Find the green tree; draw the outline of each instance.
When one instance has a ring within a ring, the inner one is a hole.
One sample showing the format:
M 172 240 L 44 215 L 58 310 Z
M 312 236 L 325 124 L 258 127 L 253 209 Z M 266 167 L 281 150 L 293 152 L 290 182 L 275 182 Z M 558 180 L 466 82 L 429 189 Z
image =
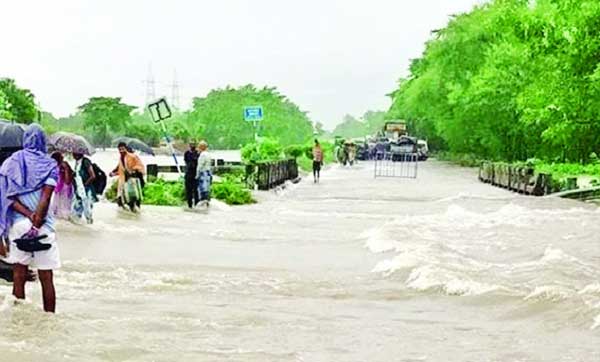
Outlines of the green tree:
M 471 12 L 453 17 L 447 27 L 434 32 L 422 57 L 412 62 L 409 77 L 400 81 L 398 88 L 391 95 L 393 103 L 388 112 L 388 118 L 400 118 L 408 120 L 409 126 L 418 136 L 429 139 L 430 147 L 460 153 L 471 153 L 491 159 L 522 160 L 533 157 L 555 160 L 586 161 L 591 153 L 600 151 L 600 21 L 600 2 L 593 0 L 494 0 L 474 8 Z
M 0 90 L 0 118 L 7 119 L 12 119 L 13 117 L 12 113 L 10 111 L 11 104 L 8 101 L 8 99 L 2 90 Z
M 324 125 L 320 122 L 315 122 L 314 127 L 314 134 L 318 137 L 322 137 L 326 135 L 327 133 L 328 132 L 324 129 Z
M 251 123 L 244 121 L 243 114 L 244 107 L 249 106 L 262 105 L 264 112 L 264 120 L 260 122 L 258 131 L 261 137 L 268 137 L 278 141 L 283 145 L 298 144 L 303 143 L 311 138 L 313 134 L 313 128 L 312 123 L 305 112 L 274 88 L 267 87 L 259 89 L 250 84 L 237 88 L 228 87 L 211 91 L 206 97 L 194 98 L 193 109 L 187 113 L 185 118 L 178 121 L 174 121 L 170 127 L 178 138 L 185 139 L 206 139 L 214 148 L 240 148 L 244 145 L 254 141 L 255 128 Z
M 117 97 L 91 97 L 88 102 L 78 107 L 83 117 L 84 123 L 84 128 L 92 131 L 93 139 L 95 143 L 105 147 L 110 144 L 111 138 L 111 133 L 119 133 L 127 129 L 131 122 L 132 118 L 131 113 L 136 107 L 125 104 L 121 102 L 121 98 Z
M 341 123 L 336 126 L 332 133 L 333 135 L 348 138 L 364 137 L 366 136 L 375 135 L 381 131 L 386 121 L 387 112 L 381 111 L 374 111 L 370 110 L 365 112 L 361 119 L 358 119 L 350 115 L 345 115 Z
M 62 131 L 77 133 L 77 131 L 81 132 L 84 128 L 84 118 L 81 112 L 77 112 L 66 117 L 62 117 L 57 120 L 58 129 Z
M 162 136 L 160 126 L 153 121 L 147 111 L 143 113 L 134 113 L 131 118 L 130 122 L 126 124 L 123 135 L 139 139 L 147 144 L 151 146 L 158 146 Z
M 32 123 L 37 117 L 37 110 L 35 104 L 35 99 L 33 94 L 29 90 L 20 88 L 18 87 L 13 79 L 5 78 L 0 80 L 0 90 L 6 99 L 5 101 L 10 107 L 10 112 L 5 114 L 12 120 L 22 123 Z
M 369 132 L 364 122 L 361 121 L 350 115 L 345 115 L 342 122 L 336 126 L 332 132 L 334 136 L 338 136 L 347 138 L 360 137 L 367 136 Z
M 387 112 L 383 111 L 373 111 L 369 110 L 364 114 L 362 118 L 365 125 L 365 130 L 369 135 L 373 135 L 382 130 L 384 125 L 385 125 Z
M 40 124 L 44 129 L 46 133 L 47 134 L 51 134 L 56 132 L 59 130 L 59 126 L 58 121 L 50 112 L 42 111 L 41 114 Z

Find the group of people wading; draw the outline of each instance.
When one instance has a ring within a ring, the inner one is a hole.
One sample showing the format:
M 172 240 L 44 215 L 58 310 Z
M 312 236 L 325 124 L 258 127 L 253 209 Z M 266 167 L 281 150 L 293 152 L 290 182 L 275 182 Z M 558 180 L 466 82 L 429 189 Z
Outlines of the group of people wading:
M 58 180 L 55 188 L 50 210 L 51 214 L 57 218 L 78 222 L 84 219 L 89 224 L 93 224 L 93 204 L 99 201 L 99 197 L 104 191 L 107 182 L 105 173 L 87 157 L 80 153 L 72 153 L 75 162 L 73 167 L 65 160 L 62 152 L 55 152 L 50 156 L 56 161 L 58 168 Z M 120 157 L 117 165 L 110 174 L 111 177 L 118 177 L 117 186 L 117 204 L 130 212 L 138 212 L 141 205 L 145 168 L 139 157 L 129 149 L 125 143 L 119 143 L 118 148 Z
M 54 312 L 56 303 L 53 273 L 61 264 L 56 232 L 56 219 L 60 218 L 72 220 L 85 218 L 88 224 L 93 223 L 93 204 L 98 201 L 97 195 L 103 192 L 102 180 L 107 176 L 90 159 L 79 153 L 73 153 L 74 165 L 73 169 L 64 159 L 62 153 L 54 152 L 50 157 L 47 153 L 46 137 L 41 127 L 35 123 L 25 129 L 23 137 L 23 149 L 15 152 L 4 161 L 0 167 L 0 259 L 5 263 L 12 264 L 13 295 L 18 299 L 25 299 L 25 283 L 36 278 L 29 268 L 35 268 L 42 287 L 43 305 L 46 312 Z M 118 203 L 131 211 L 139 211 L 143 181 L 144 167 L 138 156 L 131 152 L 123 142 L 119 146 L 120 159 L 116 168 L 111 172 L 111 176 L 118 176 Z

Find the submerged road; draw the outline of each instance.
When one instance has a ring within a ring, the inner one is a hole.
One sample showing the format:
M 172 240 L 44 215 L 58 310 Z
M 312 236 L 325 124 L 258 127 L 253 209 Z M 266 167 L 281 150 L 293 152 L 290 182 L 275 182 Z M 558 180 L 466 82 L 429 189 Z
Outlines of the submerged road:
M 324 171 L 320 185 L 307 179 L 280 192 L 258 193 L 259 204 L 232 208 L 218 203 L 206 214 L 187 213 L 178 208 L 144 207 L 142 216 L 132 217 L 118 211 L 113 204 L 99 203 L 93 226 L 58 225 L 64 267 L 57 273 L 58 315 L 41 313 L 39 284 L 29 285 L 29 303 L 14 306 L 9 284 L 0 285 L 0 361 L 387 361 L 600 361 L 600 228 L 598 207 L 567 200 L 520 196 L 477 182 L 475 172 L 433 161 L 420 164 L 418 179 L 374 179 L 371 163 L 363 163 L 354 168 L 333 167 Z

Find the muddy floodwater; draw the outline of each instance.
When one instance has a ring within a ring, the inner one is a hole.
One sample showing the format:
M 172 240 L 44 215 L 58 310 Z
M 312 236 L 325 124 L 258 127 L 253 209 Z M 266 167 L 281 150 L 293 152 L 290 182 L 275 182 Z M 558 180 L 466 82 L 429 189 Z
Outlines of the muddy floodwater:
M 15 306 L 8 283 L 0 284 L 0 361 L 302 361 L 309 362 L 474 361 L 600 361 L 600 210 L 595 206 L 562 199 L 524 197 L 477 182 L 475 171 L 432 161 L 420 164 L 418 180 L 374 179 L 372 165 L 365 162 L 352 169 L 335 166 L 324 171 L 320 185 L 307 178 L 283 191 L 258 193 L 259 204 L 232 208 L 216 202 L 207 214 L 188 213 L 179 208 L 144 207 L 141 217 L 128 216 L 109 203 L 96 204 L 95 225 L 83 226 L 61 223 L 58 228 L 64 267 L 56 273 L 57 315 L 42 314 L 39 284 L 28 285 L 28 302 Z

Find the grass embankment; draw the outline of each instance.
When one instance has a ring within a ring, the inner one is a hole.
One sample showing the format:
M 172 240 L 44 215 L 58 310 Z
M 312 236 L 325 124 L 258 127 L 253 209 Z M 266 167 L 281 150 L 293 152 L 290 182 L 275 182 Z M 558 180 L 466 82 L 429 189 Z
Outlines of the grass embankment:
M 577 186 L 580 188 L 600 186 L 600 163 L 595 162 L 587 164 L 567 163 L 548 163 L 540 161 L 534 161 L 533 166 L 536 173 L 545 173 L 551 175 L 554 184 L 553 188 L 562 191 L 569 189 L 567 180 L 570 178 L 577 178 Z
M 578 178 L 578 187 L 596 186 L 600 186 L 600 160 L 593 158 L 591 162 L 586 164 L 576 163 L 549 162 L 536 159 L 531 159 L 527 161 L 515 162 L 506 162 L 506 164 L 532 167 L 536 174 L 542 173 L 551 175 L 553 182 L 552 191 L 563 191 L 569 188 L 567 179 L 572 178 Z M 441 152 L 435 154 L 435 158 L 442 161 L 447 161 L 465 167 L 478 167 L 485 161 L 472 154 L 459 154 L 453 153 Z
M 168 206 L 181 206 L 185 204 L 185 189 L 183 180 L 173 181 L 168 181 L 161 178 L 156 178 L 147 182 L 143 192 L 144 196 L 143 204 L 149 205 Z M 237 174 L 226 174 L 221 176 L 221 180 L 212 184 L 211 191 L 211 197 L 224 202 L 230 205 L 238 205 L 251 204 L 256 202 L 252 196 L 251 192 L 246 188 L 243 182 L 242 177 Z M 117 187 L 116 181 L 107 192 L 105 196 L 108 200 L 112 200 L 116 199 Z

